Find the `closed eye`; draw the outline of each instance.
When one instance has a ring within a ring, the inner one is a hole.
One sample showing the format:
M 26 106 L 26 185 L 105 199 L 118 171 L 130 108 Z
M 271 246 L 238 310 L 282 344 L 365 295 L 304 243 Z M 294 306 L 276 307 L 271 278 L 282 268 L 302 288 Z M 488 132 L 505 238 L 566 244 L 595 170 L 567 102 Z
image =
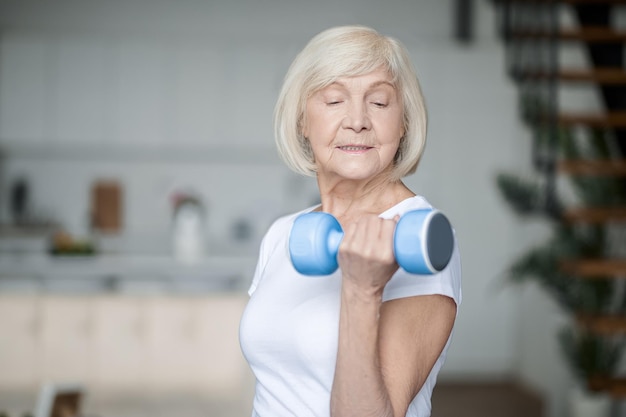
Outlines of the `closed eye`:
M 388 107 L 386 103 L 378 102 L 373 102 L 372 104 L 377 107 L 382 108 Z

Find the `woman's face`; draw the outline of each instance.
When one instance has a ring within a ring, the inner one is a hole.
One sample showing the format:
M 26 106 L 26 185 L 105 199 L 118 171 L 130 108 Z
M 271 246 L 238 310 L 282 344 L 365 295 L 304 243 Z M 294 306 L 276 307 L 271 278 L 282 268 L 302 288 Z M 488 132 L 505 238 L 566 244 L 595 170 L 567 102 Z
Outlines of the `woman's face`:
M 365 75 L 341 78 L 334 83 L 316 92 L 307 100 L 306 111 L 302 133 L 310 142 L 315 159 L 318 175 L 358 180 L 371 179 L 383 173 L 391 171 L 400 140 L 404 133 L 402 103 L 387 71 L 381 69 Z

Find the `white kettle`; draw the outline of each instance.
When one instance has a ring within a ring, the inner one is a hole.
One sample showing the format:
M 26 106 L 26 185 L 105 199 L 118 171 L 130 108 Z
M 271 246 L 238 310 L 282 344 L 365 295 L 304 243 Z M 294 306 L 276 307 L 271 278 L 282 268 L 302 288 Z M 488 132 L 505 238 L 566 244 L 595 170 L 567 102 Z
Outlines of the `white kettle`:
M 179 261 L 185 263 L 194 263 L 200 261 L 205 255 L 205 210 L 199 198 L 187 195 L 176 197 L 173 221 L 172 236 L 173 254 L 174 258 Z

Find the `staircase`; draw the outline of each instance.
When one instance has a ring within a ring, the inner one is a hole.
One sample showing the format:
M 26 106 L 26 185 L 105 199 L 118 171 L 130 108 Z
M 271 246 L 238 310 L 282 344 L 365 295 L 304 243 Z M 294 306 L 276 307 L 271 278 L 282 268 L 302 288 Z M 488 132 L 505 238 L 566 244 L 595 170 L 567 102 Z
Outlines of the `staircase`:
M 520 90 L 522 117 L 533 130 L 550 134 L 535 134 L 533 141 L 533 164 L 535 169 L 545 176 L 545 199 L 553 218 L 564 223 L 602 226 L 606 230 L 626 230 L 626 201 L 617 201 L 612 204 L 566 207 L 559 206 L 556 195 L 557 185 L 562 177 L 582 181 L 600 178 L 614 179 L 626 193 L 626 72 L 625 68 L 626 32 L 626 0 L 494 0 L 502 37 L 506 49 L 507 72 Z M 617 255 L 585 257 L 578 259 L 563 259 L 560 264 L 561 272 L 580 280 L 603 280 L 619 287 L 620 281 L 626 279 L 626 250 Z M 622 308 L 607 314 L 575 313 L 577 325 L 594 334 L 612 337 L 626 336 L 626 309 Z M 589 155 L 566 156 L 558 146 L 559 134 L 564 130 L 577 133 L 576 140 L 592 136 L 589 132 L 602 132 L 603 138 L 608 138 L 610 151 L 605 156 Z M 595 88 L 603 106 L 603 111 L 568 111 L 563 109 L 568 103 L 559 102 L 564 89 Z M 609 392 L 615 399 L 626 399 L 626 376 L 609 376 L 588 381 L 593 389 Z M 580 48 L 588 58 L 586 67 L 569 68 L 561 63 L 562 53 L 566 48 Z M 615 17 L 618 12 L 624 13 L 622 28 L 617 27 Z M 626 233 L 622 233 L 622 248 L 626 248 Z

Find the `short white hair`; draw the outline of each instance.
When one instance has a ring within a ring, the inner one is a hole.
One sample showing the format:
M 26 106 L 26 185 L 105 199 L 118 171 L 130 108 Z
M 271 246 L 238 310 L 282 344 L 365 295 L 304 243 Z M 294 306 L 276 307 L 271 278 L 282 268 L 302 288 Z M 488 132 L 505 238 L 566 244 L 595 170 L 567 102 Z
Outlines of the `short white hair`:
M 305 114 L 307 100 L 312 94 L 341 78 L 368 74 L 382 67 L 388 71 L 399 94 L 403 108 L 404 133 L 395 160 L 391 179 L 396 180 L 415 172 L 425 146 L 427 126 L 427 116 L 424 100 L 416 73 L 405 46 L 395 39 L 381 34 L 370 28 L 362 26 L 341 26 L 325 30 L 314 37 L 296 57 L 287 71 L 274 111 L 274 132 L 279 154 L 288 167 L 298 173 L 309 176 L 315 176 L 316 166 L 309 142 L 302 134 L 303 119 Z

